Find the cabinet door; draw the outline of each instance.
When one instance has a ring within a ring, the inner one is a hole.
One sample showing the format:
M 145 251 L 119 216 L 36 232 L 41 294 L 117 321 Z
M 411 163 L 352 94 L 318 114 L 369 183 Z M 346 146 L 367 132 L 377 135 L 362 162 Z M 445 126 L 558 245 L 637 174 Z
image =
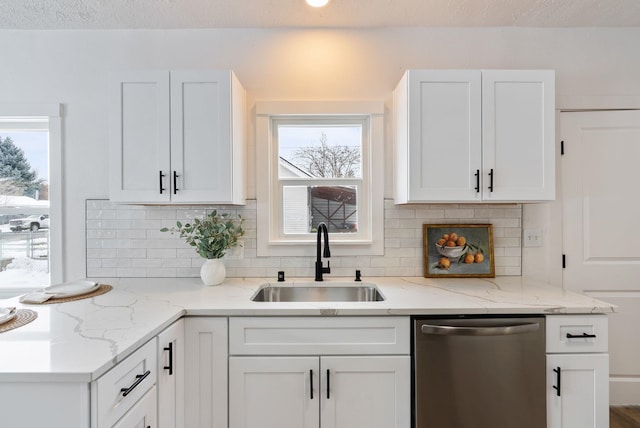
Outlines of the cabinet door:
M 232 93 L 232 72 L 212 70 L 210 71 L 176 71 L 171 73 L 171 185 L 172 201 L 177 202 L 202 202 L 233 203 L 234 144 L 237 137 L 233 134 Z M 234 90 L 243 91 L 239 86 L 234 86 Z
M 120 73 L 112 75 L 110 118 L 110 199 L 114 201 L 129 202 L 168 202 L 170 198 L 169 180 L 170 168 L 170 128 L 169 73 L 164 71 L 143 72 L 137 71 Z
M 318 379 L 319 357 L 229 357 L 229 370 L 230 428 L 318 428 L 320 423 L 319 409 L 321 400 Z
M 548 70 L 488 70 L 482 72 L 482 101 L 483 189 L 483 200 L 510 201 L 551 200 L 555 199 L 555 96 L 554 73 Z
M 112 428 L 153 428 L 157 427 L 156 422 L 157 401 L 156 400 L 156 386 L 146 393 Z
M 365 427 L 370 428 L 407 428 L 410 424 L 410 356 L 355 356 L 353 357 L 321 357 L 321 419 L 323 428 Z
M 547 411 L 548 427 L 553 428 L 605 428 L 609 427 L 608 360 L 608 354 L 549 354 L 547 358 Z M 555 389 L 558 385 L 558 377 L 560 381 L 560 393 Z M 554 371 L 560 368 L 560 374 Z
M 411 70 L 409 75 L 408 102 L 409 118 L 408 151 L 409 195 L 410 202 L 452 201 L 469 201 L 480 200 L 481 194 L 475 187 L 480 187 L 481 173 L 481 75 L 479 71 L 469 70 Z M 397 174 L 406 173 L 400 169 Z
M 227 319 L 210 317 L 190 317 L 185 319 L 185 400 L 184 404 L 185 426 L 191 428 L 227 428 L 227 405 L 228 401 L 227 388 L 228 375 L 227 366 L 228 350 Z
M 184 424 L 184 345 L 184 322 L 181 318 L 158 335 L 158 367 L 157 371 L 158 405 L 158 428 L 182 428 Z

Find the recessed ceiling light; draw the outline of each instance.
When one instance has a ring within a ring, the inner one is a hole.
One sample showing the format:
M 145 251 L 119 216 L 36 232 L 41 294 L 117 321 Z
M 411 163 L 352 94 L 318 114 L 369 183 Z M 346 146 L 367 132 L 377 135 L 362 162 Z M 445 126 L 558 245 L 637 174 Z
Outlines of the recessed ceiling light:
M 321 7 L 326 6 L 324 5 L 328 4 L 329 0 L 306 0 L 307 4 L 311 5 L 310 6 L 318 8 Z

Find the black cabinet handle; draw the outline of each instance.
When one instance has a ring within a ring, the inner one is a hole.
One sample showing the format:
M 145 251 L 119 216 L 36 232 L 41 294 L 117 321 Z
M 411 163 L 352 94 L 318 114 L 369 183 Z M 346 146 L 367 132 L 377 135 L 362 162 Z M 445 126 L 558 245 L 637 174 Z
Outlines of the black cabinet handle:
M 326 370 L 327 378 L 327 399 L 330 399 L 330 370 L 328 369 Z
M 557 396 L 561 396 L 561 369 L 562 368 L 558 367 L 552 371 L 556 373 L 556 384 L 558 385 L 553 385 L 553 388 L 557 391 L 556 394 Z
M 474 175 L 475 175 L 476 180 L 476 184 L 475 189 L 476 193 L 479 193 L 480 191 L 480 170 L 478 169 Z
M 162 194 L 164 190 L 166 190 L 163 186 L 163 178 L 166 176 L 161 172 L 163 171 L 159 171 L 159 193 Z
M 173 172 L 173 183 L 174 181 L 173 188 L 173 193 L 176 194 L 179 189 L 177 187 L 177 179 L 179 176 L 175 170 Z
M 168 351 L 169 355 L 169 365 L 163 367 L 164 369 L 169 371 L 169 375 L 173 375 L 173 342 L 170 342 L 168 346 L 163 349 L 166 351 Z
M 314 399 L 313 390 L 313 371 L 312 369 L 309 371 L 310 375 L 310 399 L 312 400 Z
M 489 175 L 490 179 L 490 183 L 488 188 L 490 192 L 493 192 L 494 188 L 493 186 L 494 180 L 494 169 L 490 169 Z
M 150 375 L 150 370 L 147 370 L 144 374 L 140 375 L 136 375 L 136 379 L 135 381 L 130 387 L 126 388 L 121 388 L 122 396 L 125 397 L 133 391 L 144 379 Z
M 596 336 L 595 334 L 591 334 L 583 333 L 580 335 L 574 335 L 570 333 L 566 333 L 566 338 L 570 339 L 577 338 L 596 338 Z

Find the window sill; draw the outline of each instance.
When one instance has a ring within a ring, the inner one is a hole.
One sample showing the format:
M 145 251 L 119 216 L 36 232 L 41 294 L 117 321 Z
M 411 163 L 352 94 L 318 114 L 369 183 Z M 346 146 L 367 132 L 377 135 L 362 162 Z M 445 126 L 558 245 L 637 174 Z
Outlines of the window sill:
M 310 241 L 271 241 L 265 244 L 258 244 L 257 253 L 257 257 L 290 256 L 294 256 L 311 257 L 316 256 L 317 252 L 316 240 Z M 361 256 L 384 255 L 384 250 L 383 239 L 371 241 L 331 241 L 330 237 L 329 245 L 331 250 L 332 256 Z

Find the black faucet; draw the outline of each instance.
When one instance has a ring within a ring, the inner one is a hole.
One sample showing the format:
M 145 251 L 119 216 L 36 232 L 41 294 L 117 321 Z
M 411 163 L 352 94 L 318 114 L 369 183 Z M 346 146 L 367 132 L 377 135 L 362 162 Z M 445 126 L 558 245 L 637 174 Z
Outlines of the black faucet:
M 330 273 L 330 265 L 328 260 L 327 263 L 327 267 L 323 267 L 321 255 L 321 233 L 325 234 L 324 235 L 324 249 L 323 258 L 330 258 L 331 256 L 329 246 L 328 230 L 325 223 L 319 223 L 317 230 L 317 259 L 315 265 L 315 281 L 323 281 L 323 273 Z

